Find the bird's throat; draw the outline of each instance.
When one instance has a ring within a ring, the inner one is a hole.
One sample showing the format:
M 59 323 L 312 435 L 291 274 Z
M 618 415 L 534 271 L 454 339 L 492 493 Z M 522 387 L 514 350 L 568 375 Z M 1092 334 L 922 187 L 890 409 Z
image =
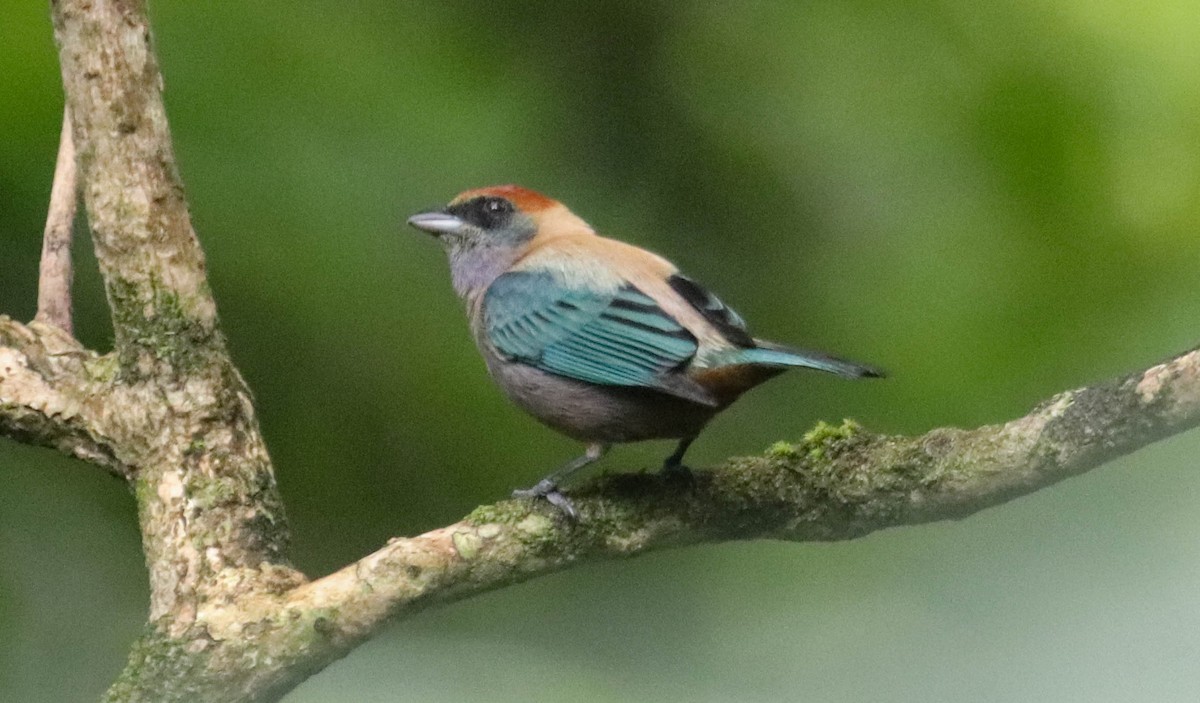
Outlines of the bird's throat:
M 453 286 L 459 297 L 465 299 L 479 295 L 498 277 L 506 271 L 518 257 L 517 252 L 512 249 L 482 246 L 476 246 L 471 248 L 453 249 L 448 252 Z

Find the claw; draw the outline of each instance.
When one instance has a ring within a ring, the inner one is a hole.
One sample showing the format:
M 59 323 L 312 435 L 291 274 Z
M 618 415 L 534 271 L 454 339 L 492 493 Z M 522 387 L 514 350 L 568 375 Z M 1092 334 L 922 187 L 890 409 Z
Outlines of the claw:
M 512 494 L 513 498 L 529 498 L 534 499 L 543 498 L 553 506 L 563 513 L 570 520 L 575 522 L 578 518 L 578 512 L 570 501 L 558 488 L 556 484 L 548 479 L 543 479 L 531 488 L 514 490 Z
M 682 460 L 688 448 L 694 440 L 694 437 L 681 439 L 675 451 L 664 460 L 661 471 L 661 475 L 666 482 L 678 482 L 690 486 L 694 483 L 694 475 L 688 467 L 682 464 Z
M 558 490 L 554 490 L 543 495 L 547 501 L 561 511 L 567 519 L 573 522 L 578 521 L 578 513 L 573 505 L 565 495 Z
M 532 487 L 527 489 L 517 489 L 512 492 L 512 497 L 517 498 L 535 498 L 544 497 L 549 493 L 558 491 L 557 485 L 549 479 L 543 479 Z
M 664 463 L 660 473 L 664 481 L 671 483 L 681 483 L 689 486 L 695 482 L 695 476 L 691 469 L 685 465 L 679 464 Z
M 571 521 L 577 521 L 578 513 L 572 504 L 558 488 L 558 483 L 565 480 L 573 474 L 601 458 L 608 451 L 608 445 L 601 443 L 592 443 L 587 446 L 585 454 L 572 460 L 544 478 L 532 487 L 528 489 L 515 490 L 511 495 L 515 498 L 543 498 L 560 511 Z

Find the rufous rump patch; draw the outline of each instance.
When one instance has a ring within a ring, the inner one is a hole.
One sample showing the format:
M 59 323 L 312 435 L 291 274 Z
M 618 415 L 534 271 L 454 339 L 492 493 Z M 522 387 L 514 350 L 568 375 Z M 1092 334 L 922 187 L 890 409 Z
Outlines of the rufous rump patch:
M 699 370 L 692 373 L 693 378 L 714 395 L 724 404 L 730 403 L 743 393 L 767 379 L 780 373 L 781 369 L 772 369 L 747 364 L 726 366 L 716 368 Z

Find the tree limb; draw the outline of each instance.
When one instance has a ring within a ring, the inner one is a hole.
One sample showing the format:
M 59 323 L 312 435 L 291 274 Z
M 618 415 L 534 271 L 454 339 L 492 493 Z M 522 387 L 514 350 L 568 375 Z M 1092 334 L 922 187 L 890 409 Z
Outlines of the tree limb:
M 1200 350 L 1124 378 L 1056 396 L 1020 419 L 972 430 L 941 429 L 913 438 L 872 435 L 852 423 L 818 427 L 800 445 L 778 444 L 762 457 L 732 459 L 686 486 L 667 484 L 657 476 L 619 475 L 592 481 L 571 493 L 582 519 L 572 524 L 541 504 L 513 500 L 478 508 L 467 519 L 417 537 L 401 539 L 333 574 L 311 583 L 286 561 L 288 530 L 249 392 L 228 356 L 176 169 L 161 94 L 161 83 L 142 0 L 55 0 L 54 21 L 92 235 L 111 307 L 116 340 L 114 355 L 96 356 L 55 327 L 35 322 L 26 328 L 0 317 L 0 432 L 102 463 L 108 458 L 134 486 L 151 590 L 149 624 L 107 697 L 109 701 L 272 701 L 371 635 L 387 622 L 426 608 L 579 564 L 701 542 L 766 538 L 798 541 L 851 539 L 885 527 L 957 518 L 1046 486 L 1200 423 Z
M 35 320 L 57 326 L 68 334 L 72 333 L 71 292 L 72 282 L 71 241 L 78 197 L 77 168 L 69 108 L 64 107 L 60 142 L 43 240 L 39 277 L 38 303 Z
M 84 177 L 84 196 L 93 240 L 113 318 L 116 347 L 125 373 L 154 375 L 166 364 L 174 367 L 218 361 L 206 357 L 225 357 L 224 342 L 217 330 L 216 308 L 206 280 L 204 257 L 192 227 L 176 165 L 161 93 L 162 85 L 143 0 L 57 0 L 53 3 L 55 32 L 59 45 L 64 88 L 74 127 L 75 143 Z
M 856 538 L 883 528 L 959 518 L 1059 482 L 1162 438 L 1200 424 L 1200 349 L 1106 384 L 1061 393 L 1019 419 L 971 430 L 937 429 L 916 437 L 874 435 L 848 421 L 840 427 L 819 426 L 799 445 L 778 444 L 762 457 L 732 459 L 711 472 L 699 473 L 693 486 L 683 489 L 654 475 L 614 475 L 589 483 L 571 495 L 581 517 L 576 525 L 519 500 L 481 507 L 459 523 L 413 538 L 394 540 L 381 550 L 329 576 L 296 589 L 287 599 L 287 607 L 324 613 L 323 631 L 328 638 L 351 645 L 369 636 L 383 622 L 438 602 L 450 601 L 590 561 L 639 555 L 653 550 L 705 542 L 766 538 L 794 541 L 826 541 Z
M 127 475 L 127 469 L 117 457 L 115 445 L 105 434 L 101 417 L 114 367 L 111 359 L 83 349 L 76 340 L 57 327 L 35 322 L 26 327 L 0 314 L 0 434 L 26 443 L 54 448 L 68 455 L 99 465 L 120 476 Z
M 666 548 L 734 540 L 830 541 L 856 538 L 883 528 L 959 518 L 1053 484 L 1200 423 L 1200 349 L 1114 381 L 1058 394 L 1018 420 L 971 430 L 941 428 L 916 437 L 875 435 L 848 421 L 838 428 L 821 424 L 798 445 L 779 443 L 762 456 L 731 459 L 712 471 L 698 473 L 689 488 L 646 474 L 618 474 L 591 481 L 571 493 L 581 519 L 572 523 L 544 504 L 512 500 L 478 508 L 462 521 L 416 537 L 393 539 L 386 547 L 324 578 L 272 593 L 252 592 L 214 604 L 196 618 L 205 627 L 180 639 L 160 638 L 136 653 L 130 667 L 159 685 L 153 690 L 158 700 L 272 701 L 391 622 L 436 604 L 443 604 L 592 561 L 635 556 Z M 186 692 L 160 683 L 178 676 L 181 650 L 194 644 L 203 653 L 201 663 L 191 661 Z M 132 687 L 111 700 L 151 700 Z
M 151 587 L 150 620 L 167 633 L 188 631 L 203 603 L 228 596 L 227 585 L 235 580 L 268 590 L 302 578 L 288 567 L 285 554 L 287 538 L 281 503 L 248 390 L 229 357 L 206 278 L 204 259 L 191 224 L 175 162 L 162 96 L 162 84 L 143 0 L 57 0 L 51 4 L 65 92 L 71 114 L 89 225 L 114 324 L 116 372 L 104 412 L 104 427 L 133 480 Z

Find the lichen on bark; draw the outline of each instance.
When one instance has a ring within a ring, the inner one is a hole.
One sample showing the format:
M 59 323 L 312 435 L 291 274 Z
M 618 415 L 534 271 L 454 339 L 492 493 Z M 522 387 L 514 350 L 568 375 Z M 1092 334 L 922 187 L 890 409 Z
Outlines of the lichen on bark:
M 873 434 L 852 422 L 819 425 L 798 442 L 779 442 L 760 456 L 734 458 L 684 484 L 655 475 L 615 474 L 587 482 L 571 492 L 581 520 L 572 522 L 541 504 L 513 499 L 478 508 L 461 521 L 414 537 L 399 538 L 333 574 L 311 581 L 287 562 L 287 522 L 249 390 L 229 358 L 173 157 L 149 26 L 141 0 L 55 0 L 54 21 L 92 237 L 107 291 L 116 336 L 114 353 L 101 354 L 85 349 L 59 325 L 20 324 L 0 315 L 0 435 L 57 448 L 130 480 L 138 511 L 151 589 L 149 624 L 131 651 L 127 667 L 106 695 L 108 701 L 272 701 L 391 622 L 428 608 L 590 561 L 624 558 L 701 542 L 766 538 L 797 541 L 851 539 L 882 528 L 957 518 L 1055 483 L 1200 422 L 1200 351 L 1189 352 L 1126 377 L 1057 395 L 1019 419 L 970 430 L 943 428 L 913 438 Z

